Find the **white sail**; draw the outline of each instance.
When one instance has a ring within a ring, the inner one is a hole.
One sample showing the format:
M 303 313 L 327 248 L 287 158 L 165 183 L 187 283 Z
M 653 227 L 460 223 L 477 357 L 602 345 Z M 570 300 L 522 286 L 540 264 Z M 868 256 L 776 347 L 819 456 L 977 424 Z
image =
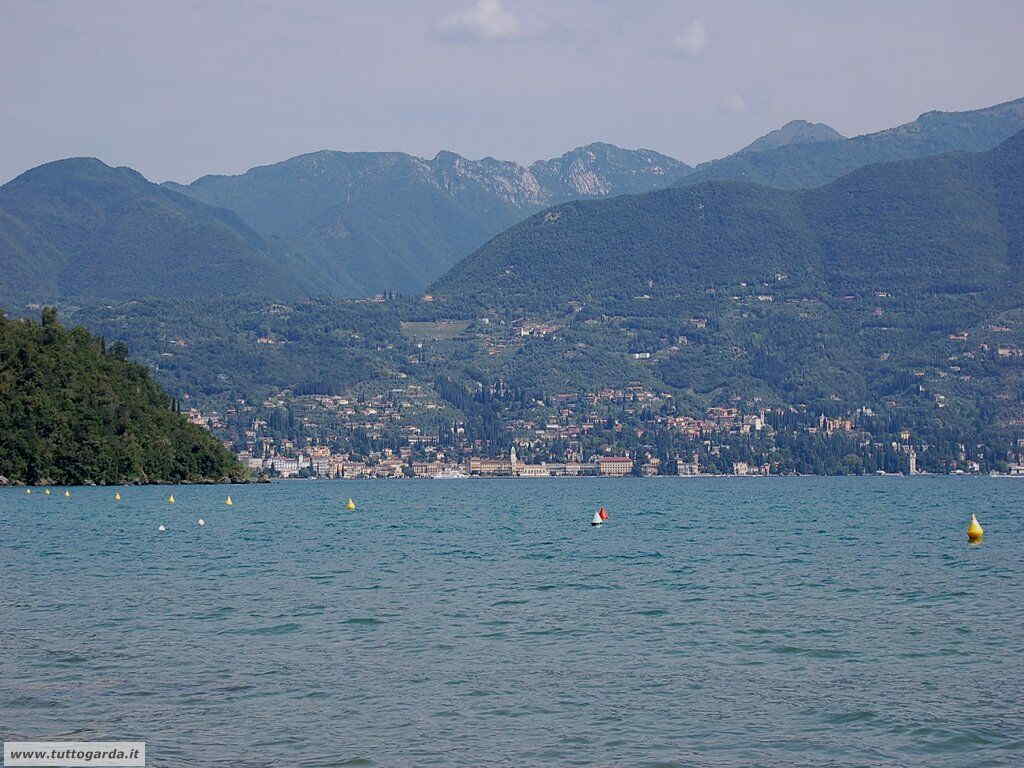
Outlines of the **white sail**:
M 601 525 L 603 522 L 599 512 L 595 512 L 592 521 L 592 525 Z

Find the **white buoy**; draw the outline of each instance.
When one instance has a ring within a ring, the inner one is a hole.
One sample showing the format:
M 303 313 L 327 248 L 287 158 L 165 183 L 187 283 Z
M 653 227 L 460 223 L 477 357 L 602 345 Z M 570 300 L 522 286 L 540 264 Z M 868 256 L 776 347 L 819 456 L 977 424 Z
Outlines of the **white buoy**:
M 203 518 L 199 518 L 196 523 L 200 526 L 205 526 L 205 521 Z
M 166 530 L 166 527 L 162 524 L 158 526 L 158 531 L 163 532 L 167 531 Z

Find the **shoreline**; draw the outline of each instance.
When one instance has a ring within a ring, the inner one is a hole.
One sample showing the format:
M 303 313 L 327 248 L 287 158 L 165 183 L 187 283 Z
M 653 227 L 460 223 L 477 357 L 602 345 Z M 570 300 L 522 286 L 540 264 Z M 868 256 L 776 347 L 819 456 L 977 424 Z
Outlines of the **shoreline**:
M 318 482 L 347 482 L 364 480 L 385 481 L 467 480 L 478 481 L 503 480 L 571 480 L 575 479 L 598 480 L 614 480 L 631 479 L 642 480 L 675 479 L 685 480 L 700 479 L 717 479 L 756 480 L 795 478 L 836 478 L 840 477 L 868 479 L 899 478 L 903 479 L 956 477 L 961 478 L 1018 478 L 1024 480 L 1024 476 L 1006 473 L 921 473 L 910 475 L 898 473 L 851 475 L 803 474 L 797 473 L 765 475 L 705 474 L 691 475 L 660 475 L 640 476 L 628 475 L 622 476 L 576 475 L 525 476 L 503 475 L 473 475 L 461 478 L 436 478 L 431 476 L 411 477 L 376 477 L 372 476 L 336 478 L 322 477 L 286 477 L 270 478 L 265 481 L 252 481 L 252 485 L 258 482 L 269 483 L 311 481 Z
M 52 482 L 40 483 L 30 483 L 19 480 L 10 480 L 0 475 L 0 488 L 8 487 L 31 488 L 74 488 L 103 487 L 109 488 L 122 487 L 169 486 L 189 485 L 202 486 L 225 485 L 248 485 L 269 484 L 271 480 L 261 480 L 257 479 L 243 480 L 222 479 L 218 480 L 193 480 L 167 481 L 163 480 L 146 482 L 131 481 L 116 483 L 97 483 L 93 482 L 77 483 L 56 483 Z
M 251 486 L 298 482 L 404 481 L 453 480 L 488 481 L 510 480 L 525 481 L 548 480 L 620 480 L 624 479 L 647 480 L 669 479 L 688 480 L 760 480 L 798 478 L 843 478 L 876 479 L 944 478 L 949 477 L 982 479 L 1024 479 L 1024 475 L 1004 473 L 951 473 L 881 474 L 847 475 L 801 474 L 751 475 L 717 474 L 704 473 L 695 475 L 611 476 L 589 475 L 554 475 L 542 477 L 528 477 L 508 475 L 473 475 L 461 478 L 407 477 L 364 477 L 348 478 L 304 477 L 264 478 L 244 480 L 172 481 L 107 483 L 29 483 L 22 481 L 12 481 L 0 476 L 0 488 L 116 488 L 170 486 Z

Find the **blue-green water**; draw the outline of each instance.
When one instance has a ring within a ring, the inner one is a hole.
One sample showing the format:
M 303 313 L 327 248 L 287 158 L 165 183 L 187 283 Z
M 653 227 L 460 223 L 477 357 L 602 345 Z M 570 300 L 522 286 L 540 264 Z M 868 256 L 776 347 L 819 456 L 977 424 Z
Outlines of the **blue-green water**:
M 1022 583 L 1024 480 L 987 478 L 747 479 L 662 479 L 643 480 L 395 481 L 282 482 L 271 486 L 127 488 L 115 503 L 112 489 L 74 488 L 72 497 L 0 489 L 0 736 L 6 739 L 145 740 L 150 766 L 922 766 L 1016 766 L 1024 764 L 1024 589 Z M 968 547 L 964 530 L 973 511 L 987 530 L 983 546 Z M 611 511 L 610 523 L 595 529 L 588 522 L 600 503 Z M 354 513 L 342 507 L 350 495 L 360 504 Z

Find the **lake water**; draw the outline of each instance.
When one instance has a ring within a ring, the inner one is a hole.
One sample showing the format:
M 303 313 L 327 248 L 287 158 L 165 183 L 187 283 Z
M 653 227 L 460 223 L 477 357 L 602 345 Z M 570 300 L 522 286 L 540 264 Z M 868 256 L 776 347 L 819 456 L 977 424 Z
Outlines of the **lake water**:
M 9 740 L 145 740 L 149 766 L 815 766 L 1019 766 L 1024 764 L 1024 588 L 1022 582 L 1024 478 L 880 478 L 658 479 L 277 482 L 270 486 L 125 488 L 120 503 L 109 488 L 75 488 L 71 497 L 0 488 L 0 736 Z M 987 529 L 983 546 L 969 546 L 964 533 L 972 511 Z M 607 525 L 592 529 L 589 520 L 601 503 L 612 513 Z

